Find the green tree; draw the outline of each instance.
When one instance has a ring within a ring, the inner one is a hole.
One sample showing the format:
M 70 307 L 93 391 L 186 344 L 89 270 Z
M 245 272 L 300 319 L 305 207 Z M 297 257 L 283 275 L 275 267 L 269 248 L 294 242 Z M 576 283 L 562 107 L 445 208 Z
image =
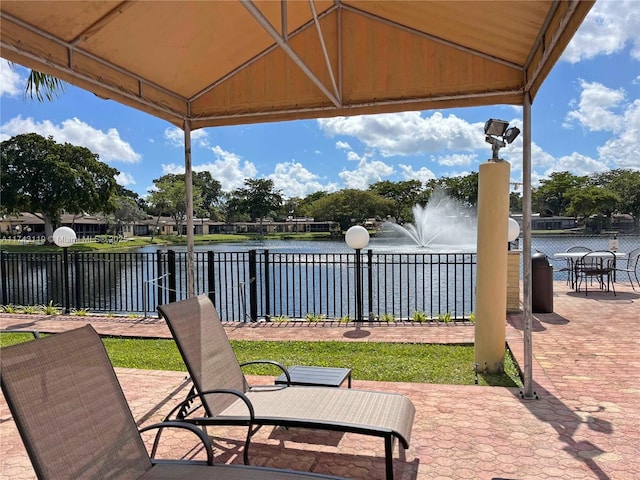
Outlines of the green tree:
M 217 219 L 221 217 L 220 210 L 222 194 L 222 190 L 221 183 L 212 177 L 211 173 L 207 171 L 202 171 L 200 172 L 193 172 L 192 177 L 193 186 L 201 192 L 202 203 L 200 205 L 200 212 L 198 212 L 198 216 L 207 216 L 213 219 Z
M 347 229 L 351 226 L 357 224 L 363 224 L 368 218 L 385 217 L 393 212 L 395 205 L 393 201 L 382 197 L 370 191 L 366 191 L 351 189 L 346 189 L 326 195 L 314 202 L 310 207 L 311 215 L 317 220 L 322 221 L 326 221 L 330 220 L 338 222 L 343 230 Z
M 517 192 L 510 192 L 509 201 L 509 209 L 511 213 L 522 213 L 523 209 L 523 197 Z
M 244 184 L 244 188 L 240 188 L 233 191 L 230 201 L 232 205 L 237 212 L 248 214 L 252 219 L 258 220 L 260 227 L 260 231 L 263 232 L 263 221 L 264 217 L 271 215 L 282 207 L 283 198 L 280 190 L 274 189 L 274 184 L 272 180 L 268 179 L 245 179 Z
M 586 186 L 589 178 L 585 176 L 576 176 L 566 171 L 564 172 L 555 172 L 551 174 L 549 179 L 541 180 L 540 185 L 537 189 L 532 192 L 532 202 L 534 210 L 537 210 L 542 216 L 560 216 L 567 215 L 570 199 L 566 196 L 572 189 Z
M 52 137 L 46 138 L 34 133 L 15 136 L 1 143 L 0 164 L 1 178 L 0 193 L 3 205 L 9 212 L 26 211 L 36 215 L 44 221 L 46 239 L 51 238 L 54 229 L 60 225 L 60 217 L 63 211 L 73 214 L 102 212 L 109 213 L 113 207 L 109 200 L 116 189 L 115 177 L 118 171 L 99 160 L 99 156 L 84 147 L 56 143 Z
M 444 177 L 437 179 L 430 180 L 427 184 L 427 190 L 429 190 L 429 197 L 435 190 L 443 190 L 451 198 L 458 200 L 464 207 L 473 208 L 477 207 L 478 195 L 478 180 L 479 176 L 478 172 L 474 172 L 462 176 Z
M 155 189 L 149 191 L 148 203 L 153 208 L 154 214 L 159 216 L 164 215 L 172 218 L 179 236 L 182 235 L 182 226 L 186 220 L 187 212 L 187 202 L 185 176 L 184 174 L 167 174 L 153 181 Z M 199 186 L 194 185 L 192 190 L 193 196 L 193 207 L 196 212 L 202 208 L 203 200 Z
M 581 188 L 574 188 L 567 192 L 565 196 L 569 201 L 569 205 L 567 208 L 567 213 L 577 218 L 585 219 L 594 214 L 600 214 L 606 217 L 610 217 L 616 206 L 620 201 L 620 197 L 612 191 L 606 188 L 593 185 Z
M 109 226 L 109 232 L 115 235 L 121 234 L 124 226 L 128 225 L 140 220 L 146 219 L 147 215 L 133 198 L 126 196 L 115 196 L 112 200 L 114 207 L 113 212 L 106 216 Z
M 394 209 L 392 214 L 396 221 L 400 222 L 406 218 L 411 218 L 412 207 L 416 204 L 422 189 L 422 183 L 417 180 L 410 180 L 406 181 L 401 181 L 397 182 L 385 181 L 376 182 L 369 187 L 369 190 L 377 194 L 394 202 Z
M 304 198 L 298 203 L 297 208 L 296 214 L 299 216 L 309 217 L 313 217 L 312 211 L 312 205 L 318 200 L 330 194 L 325 191 L 318 191 L 308 195 Z
M 619 198 L 619 202 L 616 207 L 617 213 L 624 213 L 632 215 L 635 220 L 636 228 L 640 219 L 640 171 L 629 170 L 625 169 L 615 169 L 607 172 L 596 174 L 593 179 L 594 184 L 607 188 L 615 193 Z

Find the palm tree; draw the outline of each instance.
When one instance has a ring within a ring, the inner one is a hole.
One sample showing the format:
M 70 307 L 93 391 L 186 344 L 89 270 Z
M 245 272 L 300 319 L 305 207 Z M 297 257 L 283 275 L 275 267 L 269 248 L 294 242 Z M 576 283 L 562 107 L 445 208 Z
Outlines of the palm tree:
M 24 96 L 32 99 L 36 98 L 38 101 L 43 102 L 45 98 L 49 101 L 52 101 L 64 92 L 66 83 L 59 79 L 51 75 L 42 73 L 31 69 L 25 88 Z

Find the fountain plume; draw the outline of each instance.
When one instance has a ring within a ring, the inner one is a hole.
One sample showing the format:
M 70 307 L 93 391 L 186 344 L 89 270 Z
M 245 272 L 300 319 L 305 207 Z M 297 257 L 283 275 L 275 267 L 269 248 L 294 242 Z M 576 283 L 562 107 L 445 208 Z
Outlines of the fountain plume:
M 475 215 L 470 209 L 466 208 L 458 201 L 448 196 L 444 192 L 435 191 L 428 203 L 423 206 L 418 204 L 413 207 L 414 223 L 398 224 L 394 222 L 384 222 L 379 233 L 379 238 L 391 241 L 395 244 L 411 241 L 413 245 L 435 251 L 467 250 L 476 250 L 477 223 Z

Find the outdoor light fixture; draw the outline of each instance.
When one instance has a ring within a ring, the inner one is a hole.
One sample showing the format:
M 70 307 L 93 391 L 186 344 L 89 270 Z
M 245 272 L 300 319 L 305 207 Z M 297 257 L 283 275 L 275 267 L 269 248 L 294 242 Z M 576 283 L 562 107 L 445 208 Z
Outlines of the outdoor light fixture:
M 52 241 L 58 246 L 63 248 L 64 288 L 65 295 L 64 306 L 64 313 L 69 313 L 70 309 L 69 275 L 69 268 L 68 247 L 74 244 L 77 238 L 74 230 L 68 227 L 59 227 L 53 232 Z
M 520 228 L 519 224 L 515 219 L 511 218 L 509 218 L 508 223 L 508 241 L 511 242 L 515 241 L 519 236 L 520 232 Z
M 510 217 L 508 220 L 508 250 L 511 250 L 511 244 L 517 240 L 520 234 L 520 226 L 518 222 L 514 219 Z
M 363 305 L 362 276 L 361 259 L 361 249 L 366 247 L 369 242 L 370 236 L 365 227 L 359 225 L 350 227 L 345 234 L 345 241 L 349 247 L 355 249 L 355 269 L 356 305 L 356 310 L 355 321 L 360 323 L 363 319 L 362 311 Z
M 492 161 L 499 161 L 499 149 L 504 147 L 508 144 L 510 144 L 516 139 L 520 132 L 520 130 L 516 127 L 507 128 L 509 124 L 507 121 L 495 119 L 489 119 L 485 124 L 484 130 L 486 136 L 485 140 L 492 145 Z
M 489 119 L 485 124 L 484 130 L 486 135 L 498 136 L 502 136 L 505 132 L 508 126 L 508 122 L 502 120 L 494 119 Z

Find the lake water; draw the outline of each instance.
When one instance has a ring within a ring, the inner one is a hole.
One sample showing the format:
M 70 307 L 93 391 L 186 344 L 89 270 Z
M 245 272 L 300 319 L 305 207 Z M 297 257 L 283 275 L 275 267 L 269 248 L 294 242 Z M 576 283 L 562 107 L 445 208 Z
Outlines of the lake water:
M 348 247 L 343 240 L 272 240 L 256 241 L 251 241 L 202 244 L 194 246 L 195 251 L 241 252 L 253 250 L 266 250 L 283 253 L 353 253 L 352 249 Z M 547 235 L 532 237 L 532 250 L 542 252 L 551 257 L 556 253 L 565 251 L 570 247 L 578 245 L 587 247 L 593 250 L 608 250 L 610 237 L 606 236 L 588 236 Z M 363 251 L 371 249 L 375 252 L 394 253 L 428 253 L 432 250 L 405 243 L 392 243 L 386 240 L 372 237 L 370 243 Z M 627 252 L 640 247 L 640 235 L 625 235 L 618 237 L 619 251 Z M 146 252 L 154 252 L 160 250 L 186 251 L 186 245 L 175 245 L 168 247 L 150 246 L 141 248 L 135 251 Z M 474 252 L 474 245 L 452 248 L 441 245 L 435 250 L 449 253 Z

